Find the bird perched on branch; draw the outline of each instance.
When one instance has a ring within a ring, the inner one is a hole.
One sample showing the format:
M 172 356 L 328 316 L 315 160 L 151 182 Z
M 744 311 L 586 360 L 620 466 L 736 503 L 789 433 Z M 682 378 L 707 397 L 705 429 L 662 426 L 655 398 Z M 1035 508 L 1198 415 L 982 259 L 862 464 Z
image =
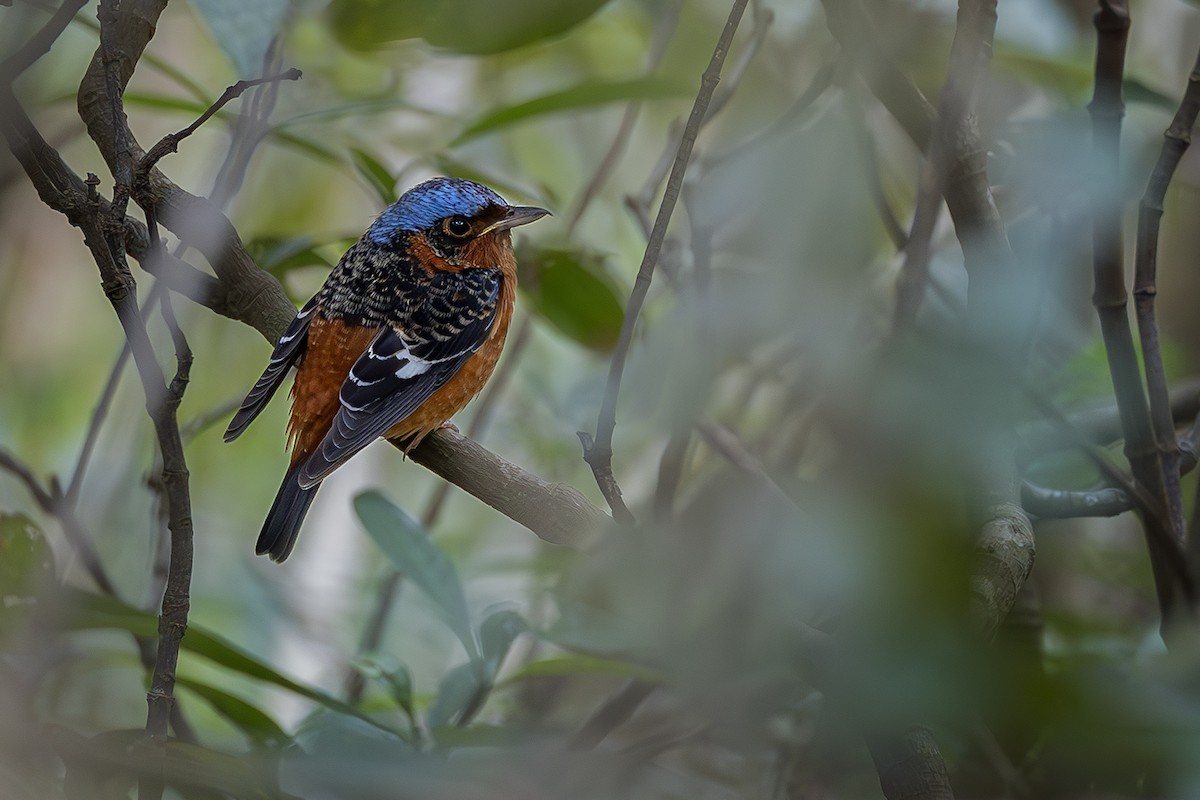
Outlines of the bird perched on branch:
M 292 366 L 297 367 L 287 436 L 292 452 L 289 467 L 257 540 L 256 551 L 281 562 L 290 555 L 305 515 L 323 479 L 375 439 L 383 436 L 408 451 L 460 410 L 481 390 L 497 363 L 512 316 L 517 278 L 510 229 L 536 220 L 550 213 L 543 208 L 508 205 L 498 194 L 483 185 L 462 179 L 434 178 L 411 189 L 389 206 L 341 259 L 319 292 L 304 305 L 278 342 L 264 372 L 245 399 L 223 435 L 226 442 L 236 439 L 265 407 Z

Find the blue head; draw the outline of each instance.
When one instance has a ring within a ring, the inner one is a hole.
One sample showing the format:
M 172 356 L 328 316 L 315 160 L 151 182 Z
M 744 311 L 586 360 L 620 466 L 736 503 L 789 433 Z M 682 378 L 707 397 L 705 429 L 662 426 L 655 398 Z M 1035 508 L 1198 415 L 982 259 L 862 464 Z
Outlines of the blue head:
M 460 254 L 471 242 L 489 236 L 503 236 L 497 241 L 511 253 L 511 241 L 505 231 L 543 217 L 550 212 L 536 207 L 511 206 L 491 189 L 468 180 L 442 177 L 426 181 L 410 189 L 384 211 L 366 232 L 364 239 L 382 247 L 397 247 L 411 234 L 419 235 L 439 257 L 457 265 Z
M 495 192 L 483 185 L 464 179 L 440 177 L 428 180 L 408 190 L 394 203 L 387 207 L 367 231 L 367 239 L 380 244 L 390 243 L 398 233 L 424 231 L 432 228 L 444 219 L 457 215 L 470 219 L 489 211 L 500 211 L 508 208 L 508 204 Z

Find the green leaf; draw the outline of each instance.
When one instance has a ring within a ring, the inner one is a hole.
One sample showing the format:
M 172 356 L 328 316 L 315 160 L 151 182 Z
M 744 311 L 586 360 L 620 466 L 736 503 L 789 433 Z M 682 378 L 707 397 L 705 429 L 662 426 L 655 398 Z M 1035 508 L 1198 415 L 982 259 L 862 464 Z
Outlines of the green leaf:
M 39 527 L 27 515 L 0 513 L 0 609 L 33 596 L 40 584 L 54 577 L 53 555 Z
M 491 688 L 491 683 L 480 674 L 479 664 L 475 662 L 467 662 L 451 669 L 444 674 L 440 682 L 436 699 L 426 714 L 426 722 L 429 729 L 434 730 L 452 725 L 459 726 L 465 725 L 482 707 Z
M 660 673 L 650 668 L 627 662 L 589 656 L 577 656 L 573 655 L 542 660 L 528 664 L 505 680 L 501 685 L 506 687 L 524 680 L 546 677 L 557 677 L 590 674 L 628 678 L 636 678 L 651 681 L 659 681 L 663 678 Z
M 617 343 L 624 315 L 623 306 L 608 274 L 602 257 L 592 253 L 562 249 L 521 248 L 518 258 L 521 274 L 521 288 L 532 301 L 535 311 L 564 335 L 589 348 L 602 352 L 611 351 Z
M 380 681 L 386 685 L 394 701 L 404 711 L 411 721 L 415 721 L 413 701 L 413 686 L 411 674 L 407 666 L 391 657 L 386 655 L 377 657 L 368 656 L 359 660 L 358 666 L 367 677 Z
M 483 622 L 480 627 L 480 639 L 485 675 L 489 681 L 494 681 L 506 655 L 516 637 L 530 628 L 524 618 L 514 610 L 506 609 L 490 615 Z
M 587 82 L 524 102 L 495 109 L 485 114 L 469 125 L 449 146 L 456 146 L 482 135 L 539 116 L 609 103 L 679 96 L 689 91 L 677 83 L 655 78 L 642 78 L 633 80 L 616 82 Z
M 131 788 L 139 775 L 157 777 L 189 798 L 212 798 L 214 792 L 247 800 L 278 800 L 281 794 L 269 762 L 219 752 L 177 740 L 168 740 L 161 751 L 145 746 L 146 736 L 144 729 L 131 729 L 103 731 L 89 738 L 62 726 L 46 726 L 44 733 L 65 765 L 64 794 L 67 798 L 125 797 L 125 787 Z M 99 787 L 107 789 L 102 795 L 96 795 Z
M 353 49 L 368 50 L 390 42 L 421 37 L 433 45 L 460 53 L 481 54 L 499 53 L 561 34 L 587 19 L 605 4 L 608 0 L 507 0 L 501 7 L 489 0 L 333 0 L 328 9 L 328 21 L 341 44 Z
M 294 681 L 239 647 L 195 624 L 189 624 L 181 646 L 186 651 L 205 658 L 227 669 L 287 690 L 337 712 L 357 717 L 377 728 L 393 733 L 392 729 L 323 691 Z M 60 592 L 72 606 L 73 613 L 67 624 L 75 630 L 112 628 L 126 630 L 140 636 L 153 637 L 157 632 L 157 616 L 129 606 L 114 598 L 65 588 Z
M 221 715 L 241 731 L 250 739 L 258 744 L 270 747 L 282 747 L 291 743 L 291 739 L 281 727 L 266 713 L 243 699 L 209 684 L 182 676 L 177 678 L 177 686 L 182 687 L 200 696 Z
M 396 180 L 387 167 L 377 158 L 368 152 L 360 148 L 354 147 L 351 151 L 352 160 L 356 169 L 378 196 L 384 205 L 391 205 L 398 197 L 395 187 Z
M 285 785 L 305 788 L 304 797 L 332 797 L 333 787 L 341 787 L 335 793 L 337 797 L 380 797 L 377 778 L 385 775 L 380 770 L 404 770 L 403 763 L 417 754 L 417 750 L 400 736 L 365 725 L 358 718 L 321 710 L 309 716 L 300 727 L 295 736 L 299 748 L 289 749 L 280 765 L 281 778 Z M 370 784 L 374 790 L 361 793 L 346 790 L 363 780 L 364 770 L 368 770 Z
M 371 50 L 385 43 L 421 37 L 426 22 L 432 14 L 436 0 L 333 0 L 326 9 L 326 19 L 334 35 L 342 45 L 355 50 Z
M 480 658 L 461 583 L 453 564 L 445 554 L 432 543 L 427 533 L 416 520 L 375 491 L 368 491 L 357 496 L 354 501 L 355 510 L 367 532 L 393 563 L 395 567 L 425 592 L 441 611 L 444 619 L 463 644 L 472 662 L 478 662 Z

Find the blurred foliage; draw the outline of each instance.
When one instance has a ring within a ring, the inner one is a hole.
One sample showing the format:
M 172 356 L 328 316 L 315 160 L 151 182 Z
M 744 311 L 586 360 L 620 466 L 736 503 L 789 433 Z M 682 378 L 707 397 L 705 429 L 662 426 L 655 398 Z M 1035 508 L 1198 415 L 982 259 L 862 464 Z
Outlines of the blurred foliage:
M 1000 332 L 1030 342 L 1022 372 L 998 370 L 963 327 L 970 319 L 961 247 L 947 224 L 934 235 L 931 285 L 913 341 L 884 350 L 899 254 L 878 214 L 882 205 L 908 228 L 922 153 L 855 74 L 860 65 L 830 36 L 820 2 L 751 2 L 699 140 L 626 369 L 614 445 L 616 474 L 641 526 L 607 533 L 580 553 L 550 546 L 458 490 L 431 512 L 436 479 L 387 447 L 364 452 L 327 482 L 294 556 L 283 567 L 254 558 L 251 543 L 284 467 L 284 401 L 278 400 L 235 446 L 220 443 L 219 427 L 263 367 L 268 349 L 255 332 L 178 299 L 175 305 L 197 359 L 182 407 L 197 533 L 192 606 L 175 688 L 183 721 L 161 751 L 145 742 L 145 650 L 156 636 L 164 541 L 153 485 L 154 442 L 136 377 L 124 370 L 75 496 L 60 495 L 76 468 L 95 405 L 124 341 L 77 234 L 40 204 L 14 160 L 0 156 L 0 449 L 18 459 L 92 540 L 118 596 L 99 593 L 55 516 L 36 505 L 22 480 L 0 470 L 0 799 L 132 797 L 139 777 L 161 776 L 172 798 L 877 798 L 881 789 L 865 740 L 916 721 L 933 728 L 960 797 L 1192 797 L 1200 793 L 1200 650 L 1190 641 L 1163 648 L 1148 560 L 1136 519 L 1040 520 L 1033 588 L 992 643 L 977 642 L 968 617 L 975 525 L 964 487 L 992 419 L 1032 420 L 1031 391 L 1069 409 L 1111 403 L 1111 381 L 1090 303 L 1090 212 L 1118 191 L 1131 213 L 1200 44 L 1200 10 L 1176 0 L 1136 2 L 1127 64 L 1124 183 L 1110 187 L 1096 177 L 1086 123 L 1093 62 L 1092 2 L 1002 2 L 991 70 L 980 108 L 994 190 L 1019 262 L 1022 304 L 1038 309 L 1034 329 Z M 278 87 L 271 120 L 248 132 L 248 111 L 270 104 L 262 89 L 223 109 L 160 167 L 185 189 L 211 193 L 229 153 L 254 150 L 227 210 L 251 256 L 301 302 L 386 204 L 429 174 L 466 176 L 556 215 L 516 234 L 527 344 L 506 354 L 512 378 L 494 403 L 482 443 L 547 480 L 573 485 L 602 505 L 574 432 L 593 429 L 611 355 L 683 122 L 729 7 L 718 0 L 336 0 L 326 3 L 196 1 L 169 5 L 124 97 L 141 145 L 190 123 L 237 78 L 297 65 L 305 79 Z M 1200 362 L 1194 310 L 1198 162 L 1189 154 L 1167 199 L 1158 297 L 1169 376 L 1183 380 Z M 94 7 L 87 7 L 17 88 L 39 127 L 81 175 L 100 163 L 75 114 L 76 86 L 98 44 Z M 936 101 L 954 31 L 952 2 L 862 0 L 897 63 Z M 1101 475 L 1075 448 L 1035 449 L 1023 477 L 1054 489 L 1094 488 Z M 25 42 L 48 16 L 40 3 L 0 6 L 0 58 Z M 392 614 L 377 614 L 381 590 L 399 572 Z M 149 330 L 166 364 L 169 335 L 153 313 Z M 831 670 L 815 640 L 837 642 Z M 1121 441 L 1104 451 L 1123 466 Z M 362 636 L 379 619 L 380 643 Z
M 605 4 L 608 0 L 575 0 L 568 2 L 553 0 L 510 0 L 500 9 L 487 0 L 405 0 L 398 2 L 383 0 L 334 0 L 327 12 L 332 30 L 342 44 L 352 48 L 365 49 L 400 40 L 420 38 L 432 45 L 456 52 L 481 55 L 500 53 L 558 35 L 579 24 Z

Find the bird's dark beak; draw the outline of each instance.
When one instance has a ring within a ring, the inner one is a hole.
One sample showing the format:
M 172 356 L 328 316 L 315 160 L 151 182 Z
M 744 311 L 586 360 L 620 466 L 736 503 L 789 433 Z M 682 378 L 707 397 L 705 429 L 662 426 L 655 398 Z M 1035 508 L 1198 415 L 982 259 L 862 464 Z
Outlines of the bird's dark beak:
M 479 235 L 493 231 L 506 230 L 533 222 L 552 213 L 543 208 L 528 206 L 514 206 L 508 208 L 503 217 L 482 231 Z

